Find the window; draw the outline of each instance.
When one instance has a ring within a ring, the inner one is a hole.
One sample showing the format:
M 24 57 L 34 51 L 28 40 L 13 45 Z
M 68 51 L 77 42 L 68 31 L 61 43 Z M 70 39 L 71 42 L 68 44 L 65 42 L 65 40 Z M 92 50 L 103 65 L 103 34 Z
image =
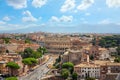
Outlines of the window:
M 84 70 L 81 71 L 84 72 Z

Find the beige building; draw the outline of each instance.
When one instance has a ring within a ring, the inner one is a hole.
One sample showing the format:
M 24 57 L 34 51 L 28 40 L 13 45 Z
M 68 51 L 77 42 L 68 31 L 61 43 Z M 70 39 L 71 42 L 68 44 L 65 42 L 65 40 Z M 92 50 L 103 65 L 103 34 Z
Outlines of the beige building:
M 67 48 L 68 50 L 72 45 L 71 41 L 69 37 L 45 37 L 44 41 L 45 45 L 46 49 L 47 47 L 48 53 L 50 53 L 63 54 Z
M 74 50 L 68 49 L 62 56 L 62 63 L 67 62 L 71 62 L 75 64 L 77 64 L 81 62 L 82 58 L 82 51 L 80 50 Z
M 87 63 L 89 62 L 87 62 L 81 63 L 77 65 L 75 65 L 74 70 L 79 76 L 78 79 L 82 79 L 85 80 L 83 79 L 87 76 L 96 78 L 100 80 L 111 80 L 111 77 L 113 77 L 113 80 L 115 80 L 120 72 L 120 63 L 116 63 L 108 61 L 104 61 L 96 60 L 92 62 Z
M 78 80 L 83 79 L 87 77 L 93 77 L 98 79 L 99 77 L 100 79 L 100 66 L 95 64 L 91 64 L 93 63 L 89 64 L 91 63 L 81 63 L 79 64 L 74 67 L 74 71 L 78 74 L 78 79 L 80 79 Z
M 22 60 L 21 56 L 15 53 L 8 53 L 10 54 L 5 54 L 1 56 L 0 57 L 0 74 L 8 74 L 9 72 L 8 67 L 7 69 L 6 64 L 9 62 L 13 62 L 17 63 L 20 67 L 20 69 L 16 71 L 14 72 L 16 73 L 12 73 L 15 75 L 19 75 L 23 73 L 23 67 Z
M 78 49 L 82 48 L 86 46 L 90 46 L 91 44 L 90 43 L 81 41 L 82 40 L 78 37 L 74 37 L 62 36 L 53 36 L 55 37 L 52 36 L 50 37 L 45 37 L 43 41 L 44 41 L 45 45 L 46 49 L 47 47 L 48 53 L 55 53 L 60 54 L 64 54 L 64 52 L 68 49 L 74 49 L 72 48 L 77 49 Z

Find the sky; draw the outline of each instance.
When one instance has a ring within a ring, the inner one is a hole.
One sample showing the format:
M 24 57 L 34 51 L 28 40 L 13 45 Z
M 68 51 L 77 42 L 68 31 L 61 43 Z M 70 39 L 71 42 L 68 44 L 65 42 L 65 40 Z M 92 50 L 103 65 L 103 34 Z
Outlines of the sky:
M 36 32 L 40 31 L 45 32 L 66 33 L 120 33 L 120 0 L 0 0 L 0 33 L 13 33 L 32 32 Z

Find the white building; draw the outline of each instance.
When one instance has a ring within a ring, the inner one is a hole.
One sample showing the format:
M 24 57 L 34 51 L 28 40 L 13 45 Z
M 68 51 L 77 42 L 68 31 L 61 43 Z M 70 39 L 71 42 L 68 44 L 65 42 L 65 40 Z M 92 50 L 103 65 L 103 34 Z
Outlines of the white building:
M 100 66 L 98 65 L 85 63 L 81 63 L 81 64 L 75 66 L 74 68 L 75 72 L 79 75 L 79 79 L 83 79 L 87 77 L 93 77 L 97 79 L 100 78 Z

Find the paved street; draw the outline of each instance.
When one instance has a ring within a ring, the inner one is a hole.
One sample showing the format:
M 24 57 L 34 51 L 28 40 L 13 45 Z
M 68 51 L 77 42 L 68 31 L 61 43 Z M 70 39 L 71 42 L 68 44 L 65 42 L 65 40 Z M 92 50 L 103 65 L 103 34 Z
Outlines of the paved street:
M 19 78 L 19 80 L 40 80 L 42 77 L 43 76 L 51 69 L 47 69 L 49 68 L 46 66 L 54 60 L 54 58 L 50 57 L 48 61 L 44 64 L 40 66 L 36 69 L 28 74 Z

